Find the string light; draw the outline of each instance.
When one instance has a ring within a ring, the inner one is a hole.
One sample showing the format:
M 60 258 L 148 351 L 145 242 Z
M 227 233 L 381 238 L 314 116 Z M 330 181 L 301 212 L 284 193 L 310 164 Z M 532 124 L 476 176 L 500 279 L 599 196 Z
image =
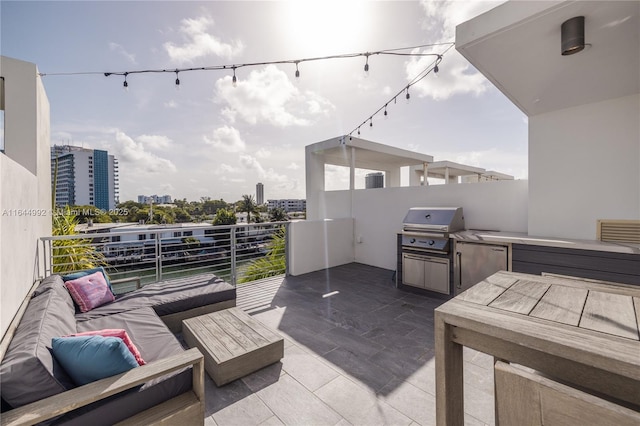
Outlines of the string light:
M 124 78 L 123 87 L 125 91 L 128 91 L 128 86 L 127 77 L 128 73 L 124 73 Z
M 176 76 L 175 85 L 177 91 L 180 87 L 180 83 L 179 76 L 178 77 L 179 71 L 177 70 L 175 72 L 176 74 Z
M 233 87 L 237 87 L 237 79 L 235 71 L 237 67 L 233 66 L 233 72 L 232 83 Z
M 365 77 L 368 77 L 369 75 L 369 65 L 368 63 L 369 53 L 367 53 L 365 54 L 366 60 L 364 67 L 364 71 Z
M 372 125 L 372 118 L 382 111 L 386 119 L 388 116 L 387 108 L 392 99 L 394 104 L 397 104 L 397 97 L 405 91 L 405 98 L 408 103 L 410 98 L 409 88 L 423 79 L 433 71 L 434 75 L 439 71 L 438 64 L 443 60 L 443 55 L 451 49 L 454 45 L 454 43 L 450 43 L 448 47 L 442 53 L 436 54 L 431 54 L 437 58 L 415 77 L 405 86 L 359 125 L 355 129 L 347 134 L 351 136 L 357 128 L 358 134 L 360 136 L 360 127 L 369 121 L 370 128 Z
M 95 71 L 83 72 L 38 73 L 42 77 L 48 76 L 77 75 L 95 75 L 100 74 L 106 77 L 117 75 L 125 76 L 129 74 L 157 73 L 197 71 L 211 71 L 232 69 L 250 67 L 285 64 L 296 64 L 296 78 L 299 74 L 298 63 L 334 59 L 343 59 L 359 57 L 366 57 L 365 72 L 369 70 L 368 57 L 374 55 L 384 55 L 414 57 L 440 56 L 439 54 L 431 53 L 414 53 L 417 49 L 432 48 L 438 46 L 453 46 L 454 42 L 427 44 L 382 50 L 373 52 L 356 53 L 352 53 L 295 59 L 245 63 L 241 64 L 235 64 L 215 65 L 211 66 L 173 69 L 150 69 L 107 72 L 99 72 Z

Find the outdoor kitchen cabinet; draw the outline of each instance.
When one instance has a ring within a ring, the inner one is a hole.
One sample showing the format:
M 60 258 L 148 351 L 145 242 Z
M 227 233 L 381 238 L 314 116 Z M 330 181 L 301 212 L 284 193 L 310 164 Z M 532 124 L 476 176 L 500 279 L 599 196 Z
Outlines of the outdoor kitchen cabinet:
M 461 242 L 457 241 L 455 245 L 454 270 L 454 294 L 457 295 L 490 276 L 499 271 L 505 271 L 509 270 L 508 265 L 509 247 L 504 245 L 480 243 Z
M 409 253 L 403 253 L 403 284 L 441 293 L 446 294 L 450 294 L 449 283 L 449 260 L 444 258 L 427 257 L 423 255 L 417 255 Z

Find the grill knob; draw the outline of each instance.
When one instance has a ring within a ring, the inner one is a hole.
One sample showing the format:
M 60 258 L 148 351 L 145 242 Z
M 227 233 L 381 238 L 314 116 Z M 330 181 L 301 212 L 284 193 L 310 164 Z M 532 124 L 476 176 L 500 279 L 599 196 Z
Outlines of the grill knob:
M 412 244 L 416 242 L 416 239 L 415 238 L 411 238 L 410 241 L 411 245 Z
M 427 243 L 431 246 L 435 244 L 435 241 L 433 240 L 431 240 Z

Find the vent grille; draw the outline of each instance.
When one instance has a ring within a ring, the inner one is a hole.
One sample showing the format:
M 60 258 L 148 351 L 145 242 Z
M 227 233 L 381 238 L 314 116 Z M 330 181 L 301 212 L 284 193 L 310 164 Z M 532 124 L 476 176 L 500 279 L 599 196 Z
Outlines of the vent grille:
M 640 220 L 598 220 L 597 225 L 597 236 L 598 240 L 609 242 L 638 243 L 640 244 Z

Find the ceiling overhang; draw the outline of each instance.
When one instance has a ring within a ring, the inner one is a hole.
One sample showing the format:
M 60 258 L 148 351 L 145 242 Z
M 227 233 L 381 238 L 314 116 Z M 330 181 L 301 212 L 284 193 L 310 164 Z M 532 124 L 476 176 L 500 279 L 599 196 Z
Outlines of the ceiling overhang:
M 456 27 L 456 49 L 529 117 L 556 110 L 632 95 L 640 93 L 640 1 L 509 1 Z M 562 57 L 560 35 L 562 23 L 576 16 L 585 16 L 585 41 L 589 46 L 577 54 Z
M 352 153 L 354 153 L 354 168 L 384 171 L 407 166 L 411 166 L 433 162 L 433 156 L 418 153 L 350 136 L 342 136 L 307 146 L 307 151 L 315 155 L 322 156 L 324 163 L 337 166 L 350 167 L 352 163 Z

